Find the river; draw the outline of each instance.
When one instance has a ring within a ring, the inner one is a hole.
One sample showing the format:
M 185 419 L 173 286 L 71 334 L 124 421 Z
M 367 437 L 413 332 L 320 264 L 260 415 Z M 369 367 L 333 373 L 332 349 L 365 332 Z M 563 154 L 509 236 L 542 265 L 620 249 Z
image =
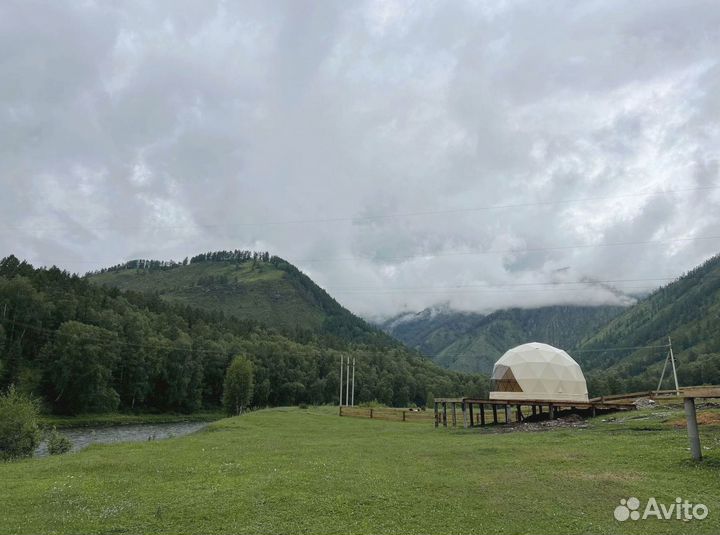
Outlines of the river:
M 210 422 L 180 422 L 176 423 L 141 424 L 95 427 L 84 427 L 60 429 L 59 432 L 68 437 L 73 442 L 72 451 L 79 451 L 94 443 L 106 444 L 128 442 L 139 442 L 151 440 L 158 440 L 185 435 L 199 430 L 207 426 Z M 35 452 L 35 457 L 44 457 L 48 455 L 46 440 L 43 441 Z

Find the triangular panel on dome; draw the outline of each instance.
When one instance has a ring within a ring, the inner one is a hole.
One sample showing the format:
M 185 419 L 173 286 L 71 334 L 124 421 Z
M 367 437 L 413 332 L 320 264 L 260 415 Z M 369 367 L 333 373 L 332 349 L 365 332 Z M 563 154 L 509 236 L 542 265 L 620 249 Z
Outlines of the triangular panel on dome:
M 501 373 L 496 377 L 496 373 L 493 373 L 492 386 L 493 390 L 503 392 L 522 392 L 522 390 L 512 371 L 511 367 L 507 367 L 503 366 L 504 370 L 500 370 Z

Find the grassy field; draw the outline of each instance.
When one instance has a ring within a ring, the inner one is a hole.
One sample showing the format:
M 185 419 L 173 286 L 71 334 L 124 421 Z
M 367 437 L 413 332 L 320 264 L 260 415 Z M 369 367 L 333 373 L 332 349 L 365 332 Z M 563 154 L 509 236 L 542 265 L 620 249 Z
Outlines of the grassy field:
M 681 411 L 664 409 L 595 418 L 587 429 L 560 429 L 543 432 L 492 433 L 487 431 L 434 429 L 431 423 L 407 423 L 359 418 L 339 418 L 334 408 L 264 410 L 212 423 L 206 431 L 173 440 L 91 447 L 77 454 L 0 465 L 0 533 L 315 533 L 319 534 L 394 533 L 720 533 L 720 417 L 713 411 L 701 431 L 706 458 L 700 465 L 690 461 Z M 703 521 L 654 520 L 617 522 L 612 514 L 620 499 L 632 496 L 670 503 L 677 497 L 707 504 L 711 514 Z

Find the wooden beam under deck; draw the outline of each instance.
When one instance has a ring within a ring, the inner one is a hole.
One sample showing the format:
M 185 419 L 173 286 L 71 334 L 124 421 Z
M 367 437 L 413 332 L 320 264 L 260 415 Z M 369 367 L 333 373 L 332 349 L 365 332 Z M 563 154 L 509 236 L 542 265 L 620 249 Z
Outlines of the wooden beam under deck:
M 556 409 L 565 408 L 590 409 L 594 407 L 597 409 L 634 409 L 634 404 L 629 401 L 593 401 L 583 402 L 562 400 L 514 399 L 503 400 L 497 399 L 461 398 L 436 398 L 435 400 L 440 403 L 454 403 L 461 404 L 463 403 L 497 405 L 503 407 L 506 405 L 513 406 L 521 405 L 529 407 L 533 405 L 539 406 L 552 404 Z M 694 392 L 684 395 L 681 389 L 681 397 L 718 397 L 720 394 L 711 394 L 714 389 L 704 393 L 708 395 L 701 395 Z
M 451 413 L 450 418 L 452 428 L 458 425 L 456 413 L 457 405 L 461 406 L 464 428 L 471 428 L 477 425 L 486 426 L 485 411 L 485 406 L 489 405 L 492 410 L 493 424 L 498 425 L 498 409 L 503 411 L 506 425 L 512 422 L 511 413 L 514 406 L 516 414 L 515 421 L 520 422 L 525 421 L 527 417 L 522 413 L 522 406 L 529 407 L 534 417 L 546 414 L 543 410 L 543 404 L 548 407 L 548 417 L 553 420 L 561 410 L 566 409 L 574 410 L 581 409 L 590 410 L 593 416 L 597 415 L 597 410 L 633 410 L 637 408 L 630 402 L 625 400 L 611 401 L 606 400 L 582 402 L 562 400 L 513 399 L 495 400 L 462 397 L 464 398 L 435 398 L 434 402 L 436 407 L 442 406 L 442 414 L 438 414 L 436 420 L 438 424 L 442 421 L 444 427 L 448 427 L 447 405 L 450 404 Z M 696 389 L 691 397 L 716 397 L 714 394 L 715 390 L 709 389 L 703 391 Z M 478 423 L 475 417 L 475 404 L 479 407 Z

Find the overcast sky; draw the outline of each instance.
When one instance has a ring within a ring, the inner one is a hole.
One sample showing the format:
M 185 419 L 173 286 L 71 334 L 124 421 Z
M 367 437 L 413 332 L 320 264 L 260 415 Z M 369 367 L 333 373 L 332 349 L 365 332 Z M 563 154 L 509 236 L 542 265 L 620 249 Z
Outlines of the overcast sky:
M 622 294 L 661 284 L 720 251 L 720 2 L 710 1 L 395 2 L 211 1 L 39 2 L 21 0 L 0 2 L 0 257 L 12 253 L 39 265 L 58 265 L 78 273 L 136 258 L 177 259 L 207 250 L 247 248 L 270 251 L 296 264 L 351 310 L 370 318 L 444 304 L 460 310 L 487 311 L 501 307 L 569 303 L 627 303 Z M 548 282 L 615 281 L 580 285 Z

